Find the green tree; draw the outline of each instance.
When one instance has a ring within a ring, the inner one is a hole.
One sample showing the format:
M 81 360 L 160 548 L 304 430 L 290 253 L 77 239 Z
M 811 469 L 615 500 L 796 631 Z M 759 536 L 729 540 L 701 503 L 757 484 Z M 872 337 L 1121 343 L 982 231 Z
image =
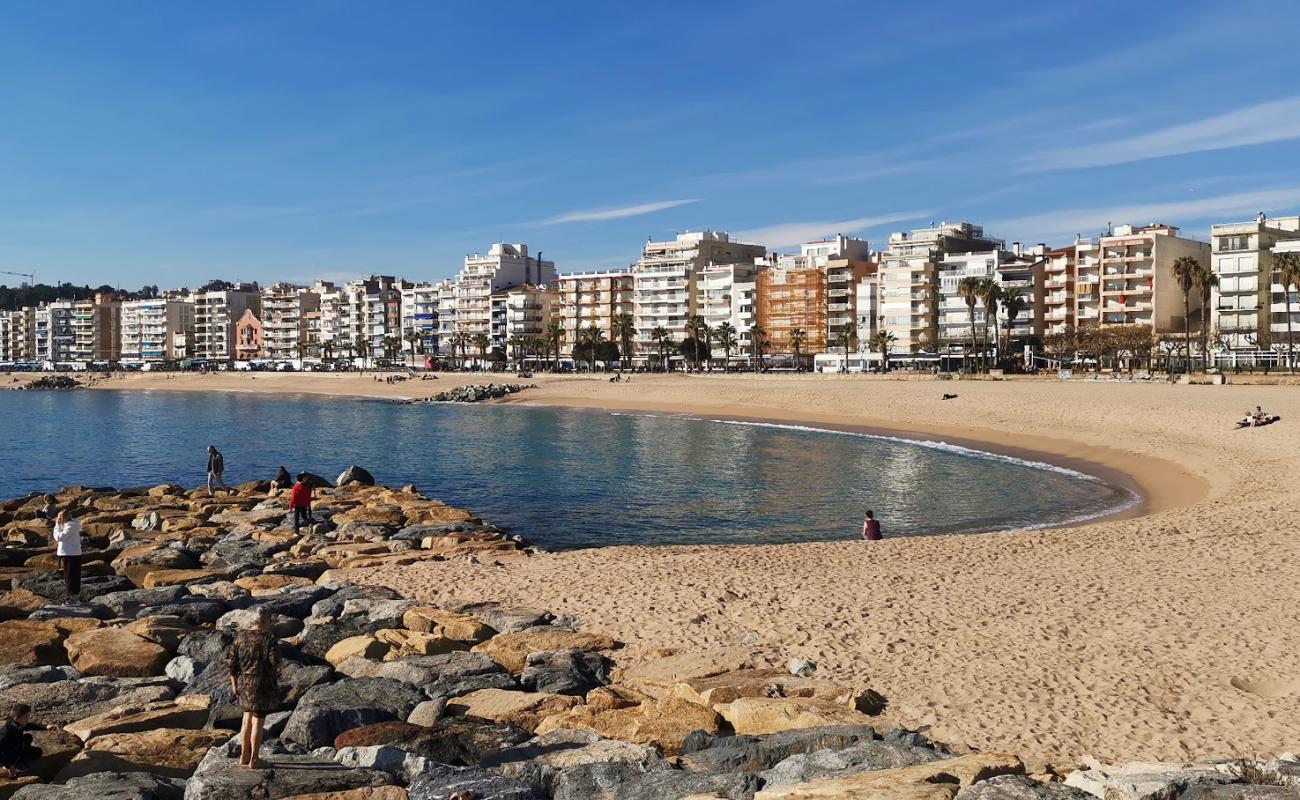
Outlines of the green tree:
M 871 338 L 871 348 L 880 353 L 882 364 L 882 372 L 889 372 L 890 355 L 893 346 L 897 341 L 897 337 L 891 332 L 882 328 Z
M 668 330 L 662 326 L 657 326 L 651 330 L 651 339 L 655 344 L 659 358 L 659 363 L 662 370 L 667 371 L 668 367 L 667 357 L 666 355 L 671 346 L 671 336 Z
M 849 366 L 849 356 L 850 350 L 856 345 L 856 329 L 852 322 L 845 324 L 838 329 L 835 336 L 835 344 L 842 347 L 844 354 L 843 371 L 847 373 Z
M 802 348 L 806 341 L 806 332 L 800 327 L 796 327 L 790 331 L 790 341 L 793 352 L 796 371 L 802 371 L 803 366 L 801 352 Z
M 723 322 L 717 328 L 716 335 L 718 342 L 724 353 L 724 373 L 729 372 L 729 363 L 731 352 L 737 348 L 737 332 L 734 326 L 729 322 Z
M 755 324 L 749 330 L 752 357 L 754 362 L 754 369 L 756 373 L 761 372 L 762 362 L 762 356 L 767 344 L 767 332 L 762 326 Z
M 971 346 L 970 351 L 967 355 L 967 364 L 968 372 L 974 372 L 974 357 L 976 336 L 975 315 L 975 307 L 979 299 L 981 290 L 981 280 L 972 276 L 968 276 L 960 279 L 957 286 L 957 294 L 965 303 L 968 309 L 971 333 Z
M 1006 340 L 1008 349 L 1011 344 L 1011 337 L 1015 322 L 1021 313 L 1026 309 L 1028 304 L 1022 291 L 1017 288 L 1003 290 L 1001 301 L 1002 308 L 1006 318 Z
M 403 334 L 403 338 L 410 347 L 410 364 L 414 366 L 414 359 L 418 349 L 421 354 L 423 351 L 423 336 L 417 329 L 409 329 Z
M 596 361 L 606 340 L 604 331 L 593 322 L 588 327 L 581 330 L 579 337 L 579 345 L 582 349 L 582 353 L 586 356 L 589 363 L 589 371 L 595 372 Z M 574 355 L 575 361 L 579 360 L 579 349 L 575 347 Z
M 554 359 L 553 364 L 553 371 L 558 371 L 560 362 L 560 351 L 562 343 L 565 337 L 565 333 L 561 323 L 553 321 L 548 325 L 545 338 Z
M 611 323 L 613 334 L 620 341 L 622 349 L 620 359 L 620 375 L 625 365 L 631 367 L 633 355 L 633 349 L 636 332 L 634 317 L 628 313 L 622 313 L 613 318 Z
M 707 325 L 702 315 L 694 315 L 688 319 L 684 326 L 688 339 L 698 343 L 703 337 L 703 330 Z M 698 369 L 700 365 L 699 360 L 699 352 L 700 348 L 697 346 L 689 346 L 693 357 L 691 360 L 695 368 Z M 685 358 L 687 355 L 686 345 L 684 340 L 681 351 Z
M 355 350 L 357 357 L 361 358 L 363 371 L 368 368 L 368 358 L 371 356 L 372 346 L 369 340 L 365 338 L 360 338 L 355 344 Z
M 1193 274 L 1193 281 L 1201 302 L 1200 311 L 1200 331 L 1202 362 L 1203 372 L 1209 370 L 1209 349 L 1211 300 L 1213 289 L 1219 285 L 1219 277 L 1210 270 L 1200 266 Z
M 997 327 L 997 313 L 1002 294 L 1002 288 L 995 278 L 987 277 L 980 280 L 979 297 L 986 311 L 986 317 L 984 326 L 986 350 L 989 340 L 990 324 L 995 338 L 992 357 L 994 366 L 998 366 L 998 349 L 996 345 Z
M 1190 327 L 1190 296 L 1196 281 L 1196 274 L 1201 268 L 1198 261 L 1194 258 L 1189 256 L 1180 256 L 1175 261 L 1172 267 L 1172 275 L 1177 282 L 1183 294 L 1184 300 L 1184 334 L 1187 371 L 1191 372 Z
M 479 363 L 480 369 L 487 360 L 487 352 L 491 345 L 491 340 L 489 336 L 484 333 L 478 333 L 473 336 L 470 343 L 479 350 Z
M 1288 362 L 1292 373 L 1296 373 L 1294 341 L 1291 310 L 1292 306 L 1292 290 L 1300 287 L 1300 253 L 1288 252 L 1274 255 L 1274 267 L 1278 274 L 1277 280 L 1283 288 L 1285 297 L 1288 347 Z

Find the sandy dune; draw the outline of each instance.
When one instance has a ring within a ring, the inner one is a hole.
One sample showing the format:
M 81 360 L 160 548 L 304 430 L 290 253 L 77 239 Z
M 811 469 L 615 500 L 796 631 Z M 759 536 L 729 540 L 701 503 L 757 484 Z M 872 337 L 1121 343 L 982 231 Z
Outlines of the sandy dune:
M 698 413 L 880 427 L 1038 450 L 1070 464 L 1080 459 L 1131 475 L 1149 492 L 1148 515 L 1063 530 L 802 545 L 686 548 L 611 548 L 542 556 L 498 566 L 452 563 L 357 573 L 358 579 L 382 582 L 437 601 L 493 599 L 564 611 L 629 643 L 626 660 L 663 647 L 749 646 L 772 656 L 809 656 L 834 677 L 870 685 L 891 699 L 893 714 L 911 726 L 930 725 L 938 738 L 1058 759 L 1090 753 L 1105 759 L 1183 758 L 1293 749 L 1300 745 L 1300 632 L 1295 624 L 1300 571 L 1294 528 L 1300 505 L 1300 394 L 1290 387 L 1216 387 L 1044 381 L 935 383 L 813 376 L 672 376 L 612 385 L 601 379 L 543 378 L 524 401 Z M 175 378 L 167 387 L 428 395 L 434 382 L 393 387 L 341 376 Z M 1285 418 L 1276 426 L 1235 432 L 1232 422 L 1257 403 Z M 108 385 L 145 387 L 159 378 L 139 376 Z M 939 401 L 944 391 L 958 392 L 958 400 Z

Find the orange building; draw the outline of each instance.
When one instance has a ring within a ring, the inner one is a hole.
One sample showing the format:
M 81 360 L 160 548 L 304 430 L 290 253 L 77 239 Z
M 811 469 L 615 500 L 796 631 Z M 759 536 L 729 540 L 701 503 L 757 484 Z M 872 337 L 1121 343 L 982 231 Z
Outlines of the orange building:
M 251 309 L 246 309 L 243 315 L 236 324 L 235 333 L 235 356 L 238 361 L 251 360 L 263 357 L 264 332 L 262 322 L 256 317 Z
M 827 276 L 824 270 L 814 267 L 775 267 L 759 270 L 756 277 L 756 322 L 766 332 L 770 353 L 794 353 L 790 334 L 797 328 L 804 330 L 804 341 L 800 348 L 800 353 L 809 354 L 826 351 L 827 341 Z

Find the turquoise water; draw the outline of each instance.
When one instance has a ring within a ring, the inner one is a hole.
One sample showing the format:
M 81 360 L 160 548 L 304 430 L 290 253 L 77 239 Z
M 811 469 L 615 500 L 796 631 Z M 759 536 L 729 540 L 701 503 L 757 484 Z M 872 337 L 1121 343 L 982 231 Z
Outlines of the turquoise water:
M 425 493 L 470 511 L 550 549 L 631 544 L 780 543 L 858 537 L 865 508 L 875 508 L 887 537 L 1039 526 L 1097 514 L 1132 500 L 1126 491 L 1072 473 L 994 456 L 875 437 L 803 429 L 521 406 L 400 405 L 379 401 L 227 393 L 93 392 L 0 392 L 0 498 L 53 489 L 66 484 L 129 486 L 173 482 L 196 486 L 205 479 L 206 446 L 213 442 L 226 456 L 228 482 L 271 478 L 280 464 L 333 477 L 349 464 L 365 465 L 382 484 L 414 484 Z

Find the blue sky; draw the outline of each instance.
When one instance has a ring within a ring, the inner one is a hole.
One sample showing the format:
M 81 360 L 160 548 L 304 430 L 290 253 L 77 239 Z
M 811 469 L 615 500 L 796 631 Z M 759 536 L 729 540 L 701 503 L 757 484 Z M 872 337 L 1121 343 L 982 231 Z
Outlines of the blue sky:
M 1205 238 L 1210 222 L 1300 211 L 1300 87 L 1294 78 L 1300 3 L 718 2 L 703 3 L 371 2 L 70 2 L 6 3 L 0 34 L 0 270 L 35 271 L 40 280 L 191 287 L 211 278 L 308 281 L 378 272 L 432 280 L 454 273 L 465 255 L 500 240 L 526 242 L 566 271 L 628 264 L 646 239 L 710 226 L 779 248 L 837 231 L 883 243 L 890 231 L 965 218 L 1008 240 L 1060 242 L 1115 222 L 1169 221 Z

